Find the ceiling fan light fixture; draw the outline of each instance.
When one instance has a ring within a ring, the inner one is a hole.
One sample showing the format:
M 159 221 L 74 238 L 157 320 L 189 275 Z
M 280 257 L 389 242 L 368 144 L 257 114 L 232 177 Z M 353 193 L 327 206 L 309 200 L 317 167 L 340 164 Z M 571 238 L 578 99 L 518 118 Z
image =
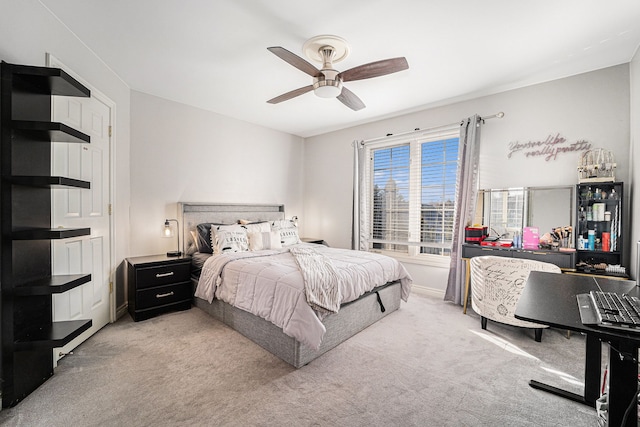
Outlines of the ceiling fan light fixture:
M 322 98 L 334 98 L 340 95 L 342 91 L 342 82 L 338 80 L 319 80 L 313 83 L 314 91 L 315 95 Z

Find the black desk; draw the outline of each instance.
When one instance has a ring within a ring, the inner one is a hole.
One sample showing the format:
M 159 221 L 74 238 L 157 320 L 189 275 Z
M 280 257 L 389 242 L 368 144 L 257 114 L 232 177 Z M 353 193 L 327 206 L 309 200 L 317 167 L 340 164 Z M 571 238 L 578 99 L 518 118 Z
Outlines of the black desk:
M 581 322 L 576 295 L 597 289 L 597 283 L 605 291 L 623 292 L 632 295 L 640 296 L 640 290 L 633 282 L 573 275 L 531 272 L 515 311 L 515 318 L 545 324 L 562 329 L 566 329 L 586 334 L 585 387 L 582 396 L 532 380 L 529 385 L 595 407 L 595 401 L 599 396 L 601 368 L 601 341 L 609 343 L 609 393 L 608 397 L 609 411 L 609 426 L 620 426 L 625 412 L 627 408 L 636 395 L 638 386 L 638 371 L 637 358 L 640 345 L 640 333 L 636 334 L 585 326 Z M 638 426 L 635 406 L 625 426 Z M 629 355 L 621 360 L 620 354 Z

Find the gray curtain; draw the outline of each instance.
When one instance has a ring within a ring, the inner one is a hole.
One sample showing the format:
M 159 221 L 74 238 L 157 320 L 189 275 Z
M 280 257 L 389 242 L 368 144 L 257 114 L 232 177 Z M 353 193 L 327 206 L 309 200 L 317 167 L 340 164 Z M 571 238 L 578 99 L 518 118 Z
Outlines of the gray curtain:
M 457 185 L 453 240 L 447 288 L 444 299 L 451 302 L 462 305 L 464 297 L 465 276 L 466 272 L 461 255 L 462 244 L 464 240 L 465 228 L 473 218 L 476 204 L 478 181 L 479 148 L 481 119 L 477 114 L 461 122 L 459 154 L 460 162 L 457 177 Z
M 357 250 L 367 250 L 367 225 L 366 218 L 362 215 L 366 212 L 366 201 L 364 171 L 365 173 L 365 149 L 362 141 L 353 141 L 354 155 L 353 192 L 352 238 L 352 249 Z

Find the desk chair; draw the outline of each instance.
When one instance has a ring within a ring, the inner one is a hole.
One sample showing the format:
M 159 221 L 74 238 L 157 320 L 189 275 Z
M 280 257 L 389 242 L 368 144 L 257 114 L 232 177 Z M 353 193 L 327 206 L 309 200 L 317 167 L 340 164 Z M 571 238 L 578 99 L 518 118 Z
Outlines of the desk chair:
M 535 329 L 535 341 L 540 342 L 542 337 L 542 329 L 549 326 L 521 320 L 514 318 L 514 312 L 530 271 L 539 271 L 557 273 L 561 273 L 561 269 L 557 266 L 549 263 L 526 259 L 490 256 L 481 256 L 470 259 L 471 287 L 471 297 L 472 309 L 481 316 L 481 329 L 487 329 L 487 320 L 490 320 L 514 326 Z

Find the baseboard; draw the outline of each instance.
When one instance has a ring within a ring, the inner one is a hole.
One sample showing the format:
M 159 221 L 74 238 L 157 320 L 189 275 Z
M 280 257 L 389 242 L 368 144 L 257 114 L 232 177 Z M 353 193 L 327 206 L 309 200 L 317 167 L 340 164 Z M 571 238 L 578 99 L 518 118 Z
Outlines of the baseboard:
M 413 284 L 411 292 L 422 295 L 434 297 L 444 299 L 445 291 L 439 289 Z
M 125 303 L 116 309 L 116 320 L 119 319 L 124 316 L 127 315 L 128 309 L 128 305 Z

